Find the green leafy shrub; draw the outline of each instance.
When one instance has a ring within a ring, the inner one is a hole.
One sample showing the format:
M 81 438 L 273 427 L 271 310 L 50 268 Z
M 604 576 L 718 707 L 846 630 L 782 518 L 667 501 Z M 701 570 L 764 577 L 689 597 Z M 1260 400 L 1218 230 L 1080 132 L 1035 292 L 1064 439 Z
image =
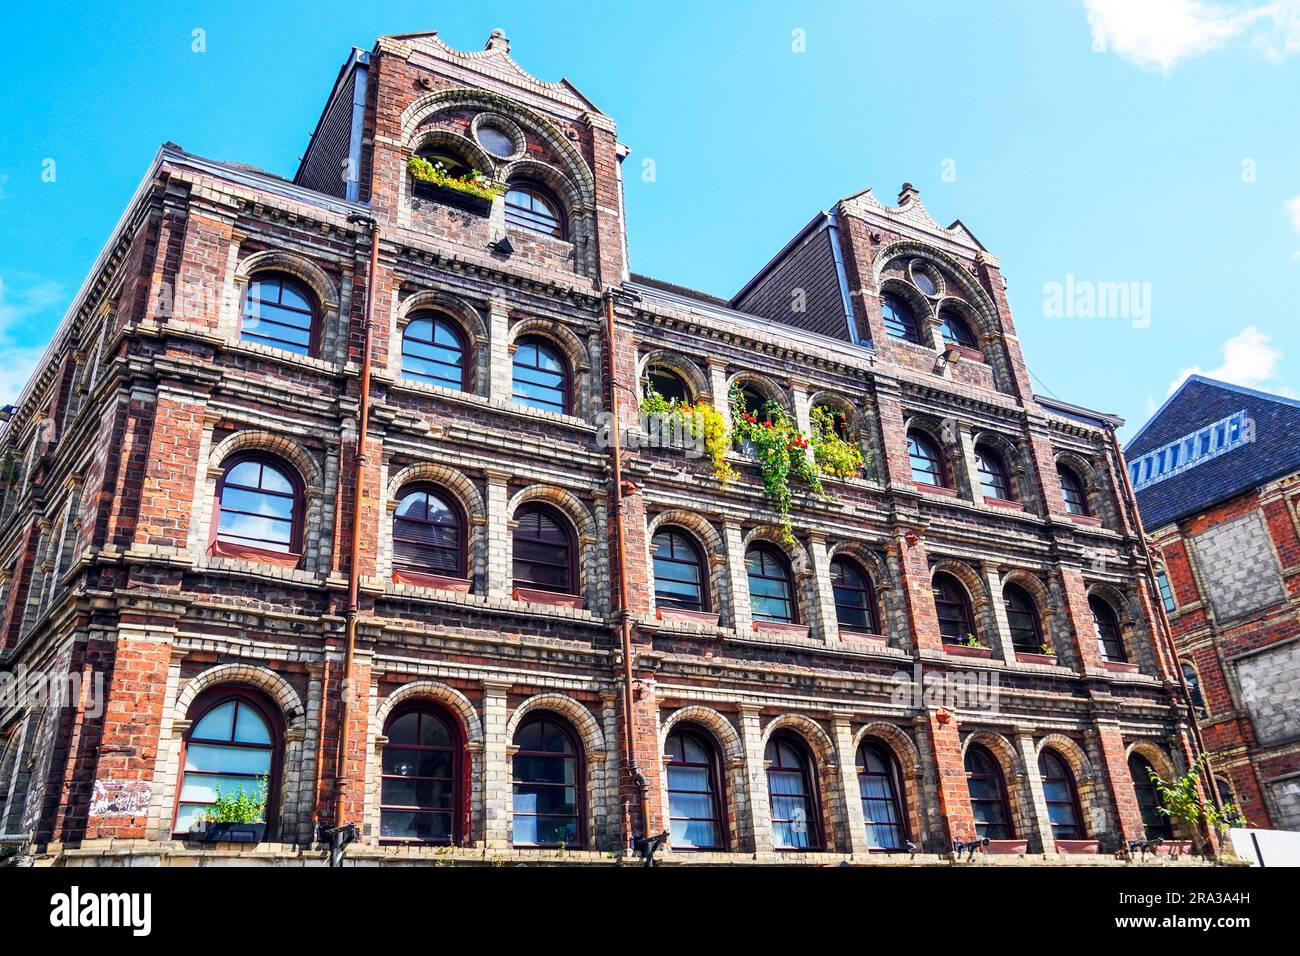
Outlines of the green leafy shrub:
M 267 784 L 265 778 L 261 778 L 252 791 L 247 791 L 241 786 L 236 788 L 232 794 L 223 793 L 218 787 L 213 804 L 204 814 L 203 821 L 210 824 L 217 823 L 251 824 L 264 822 L 267 796 Z
M 420 156 L 411 156 L 407 163 L 408 170 L 415 179 L 435 184 L 491 201 L 505 192 L 505 185 L 493 182 L 476 168 L 466 177 L 453 177 L 440 162 L 432 163 Z
M 811 440 L 815 463 L 823 474 L 841 478 L 859 477 L 864 467 L 865 459 L 858 446 L 842 438 L 838 426 L 843 427 L 843 418 L 825 406 L 817 405 L 812 408 L 810 414 L 812 436 Z
M 1203 753 L 1184 774 L 1171 781 L 1166 781 L 1153 769 L 1149 768 L 1149 775 L 1163 804 L 1158 811 L 1181 823 L 1188 832 L 1201 832 L 1201 826 L 1212 828 L 1222 836 L 1229 828 L 1250 826 L 1237 804 L 1226 803 L 1221 810 L 1212 803 L 1207 803 L 1201 799 L 1198 783 L 1207 759 Z

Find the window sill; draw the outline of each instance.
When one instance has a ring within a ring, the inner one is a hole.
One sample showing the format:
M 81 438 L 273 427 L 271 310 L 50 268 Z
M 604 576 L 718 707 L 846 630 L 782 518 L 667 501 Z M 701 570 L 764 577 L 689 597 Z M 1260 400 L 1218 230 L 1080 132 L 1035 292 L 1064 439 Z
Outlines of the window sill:
M 986 505 L 1024 512 L 1026 509 L 1021 503 L 996 497 L 984 496 L 983 501 Z
M 1099 528 L 1103 527 L 1103 523 L 1100 519 L 1088 515 L 1070 514 L 1069 516 L 1072 521 L 1083 526 Z
M 713 612 L 664 607 L 656 610 L 657 619 L 670 623 L 686 623 L 715 628 L 719 625 L 719 616 Z
M 944 486 L 934 485 L 927 483 L 914 481 L 913 483 L 916 489 L 922 492 L 933 494 L 945 497 L 957 498 L 959 496 L 957 490 Z
M 1058 666 L 1059 662 L 1057 656 L 1039 653 L 1026 652 L 1015 651 L 1015 660 L 1020 663 L 1035 664 L 1054 666 Z
M 209 545 L 208 554 L 212 556 L 226 557 L 268 564 L 287 569 L 296 569 L 301 561 L 302 555 L 297 553 L 274 551 L 217 540 Z
M 808 637 L 811 629 L 806 625 L 783 622 L 754 620 L 751 625 L 755 632 L 777 634 L 794 637 Z
M 1003 840 L 990 840 L 988 844 L 983 851 L 990 855 L 1024 855 L 1027 851 L 1028 840 L 1005 839 Z
M 993 649 L 988 647 L 973 647 L 957 644 L 950 644 L 944 643 L 943 647 L 944 653 L 954 656 L 981 659 L 993 659 Z
M 887 636 L 863 630 L 857 630 L 841 626 L 839 630 L 841 642 L 848 644 L 857 644 L 869 646 L 885 646 L 888 642 Z
M 1099 852 L 1099 841 L 1095 840 L 1055 840 L 1056 852 L 1063 854 L 1089 854 L 1094 855 Z
M 1136 674 L 1140 672 L 1139 665 L 1135 663 L 1105 660 L 1103 664 L 1106 670 L 1116 673 L 1125 673 Z
M 395 569 L 392 574 L 392 582 L 397 583 L 437 589 L 458 593 L 467 594 L 471 592 L 471 581 L 466 578 L 453 577 L 402 569 Z
M 575 609 L 584 609 L 584 600 L 581 596 L 520 587 L 515 587 L 512 592 L 512 598 L 517 601 L 553 606 L 569 607 Z

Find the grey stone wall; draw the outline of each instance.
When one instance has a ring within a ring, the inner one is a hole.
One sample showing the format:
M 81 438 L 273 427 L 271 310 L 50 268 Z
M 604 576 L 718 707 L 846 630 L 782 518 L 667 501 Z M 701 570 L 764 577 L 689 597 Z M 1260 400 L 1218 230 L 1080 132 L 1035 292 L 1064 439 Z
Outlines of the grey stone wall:
M 1242 697 L 1260 743 L 1270 745 L 1300 738 L 1300 708 L 1295 705 L 1300 699 L 1300 642 L 1292 642 L 1281 647 L 1256 654 L 1237 662 L 1237 675 Z
M 1273 605 L 1285 599 L 1285 594 L 1267 529 L 1259 512 L 1254 511 L 1235 520 L 1219 525 L 1193 538 L 1192 543 L 1210 594 L 1215 616 L 1221 620 L 1236 617 Z

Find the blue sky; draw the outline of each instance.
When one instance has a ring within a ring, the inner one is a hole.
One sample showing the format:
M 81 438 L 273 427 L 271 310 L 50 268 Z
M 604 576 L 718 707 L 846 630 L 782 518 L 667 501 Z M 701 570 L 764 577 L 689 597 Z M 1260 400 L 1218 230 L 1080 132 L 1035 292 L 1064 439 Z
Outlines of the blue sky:
M 637 271 L 728 296 L 816 211 L 868 185 L 891 203 L 907 180 L 942 224 L 960 217 L 1003 263 L 1013 313 L 1040 390 L 1129 418 L 1131 432 L 1191 369 L 1253 387 L 1296 394 L 1300 330 L 1292 290 L 1300 278 L 1300 124 L 1295 121 L 1300 65 L 1300 0 L 1223 4 L 1183 0 L 990 0 L 986 2 L 650 3 L 268 3 L 81 6 L 49 2 L 15 7 L 7 17 L 5 135 L 0 138 L 0 401 L 12 401 L 162 141 L 291 176 L 339 66 L 353 44 L 368 49 L 379 34 L 436 29 L 451 46 L 479 50 L 494 26 L 506 30 L 520 65 L 546 81 L 566 77 L 619 123 L 620 137 L 632 147 L 627 197 L 632 265 Z M 1135 283 L 1129 309 L 1108 317 L 1053 306 L 1053 288 L 1087 290 L 1101 283 Z M 195 29 L 203 30 L 205 52 L 192 50 Z M 642 180 L 644 160 L 654 160 L 654 181 Z

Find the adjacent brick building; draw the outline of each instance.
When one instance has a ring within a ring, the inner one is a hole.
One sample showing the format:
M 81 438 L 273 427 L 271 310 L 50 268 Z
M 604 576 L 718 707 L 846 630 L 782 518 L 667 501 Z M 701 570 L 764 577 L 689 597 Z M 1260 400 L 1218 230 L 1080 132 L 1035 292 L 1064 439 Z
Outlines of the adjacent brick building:
M 1300 528 L 1297 508 L 1300 503 L 1300 402 L 1195 375 L 1184 382 L 1128 445 L 1129 468 L 1146 530 L 1154 539 L 1163 564 L 1158 581 L 1186 679 L 1193 685 L 1206 748 L 1211 751 L 1220 798 L 1238 804 L 1251 826 L 1300 830 Z
M 909 185 L 891 206 L 862 191 L 819 215 L 730 301 L 628 272 L 616 125 L 568 82 L 541 83 L 517 66 L 498 32 L 480 53 L 455 52 L 431 33 L 389 37 L 347 59 L 294 181 L 163 146 L 6 426 L 0 550 L 4 669 L 86 678 L 71 705 L 14 696 L 0 714 L 4 831 L 49 859 L 167 861 L 231 852 L 192 837 L 217 792 L 268 785 L 267 829 L 252 859 L 311 859 L 321 825 L 358 824 L 351 859 L 609 859 L 636 837 L 670 830 L 669 861 L 791 861 L 931 859 L 981 835 L 1011 853 L 1113 852 L 1159 828 L 1144 767 L 1171 774 L 1193 751 L 1113 434 L 1119 419 L 1033 395 L 997 261 L 963 225 L 939 226 Z M 824 479 L 825 497 L 795 489 L 788 537 L 745 447 L 714 461 L 629 440 L 615 459 L 606 409 L 639 436 L 638 406 L 650 385 L 725 410 L 732 387 L 808 430 L 825 409 L 869 463 L 859 476 Z M 411 156 L 510 186 L 464 191 L 412 178 Z M 93 707 L 96 675 L 104 677 L 105 707 Z

